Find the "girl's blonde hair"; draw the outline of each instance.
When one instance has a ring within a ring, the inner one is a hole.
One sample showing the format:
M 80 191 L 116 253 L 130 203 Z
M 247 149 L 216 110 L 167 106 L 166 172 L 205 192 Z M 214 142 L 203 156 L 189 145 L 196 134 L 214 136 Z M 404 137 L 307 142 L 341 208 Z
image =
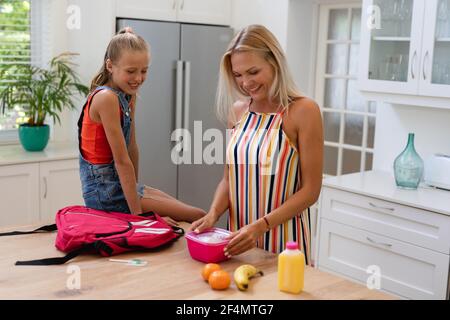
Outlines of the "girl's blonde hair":
M 274 80 L 269 92 L 269 96 L 272 101 L 276 101 L 280 104 L 282 108 L 287 108 L 291 101 L 295 99 L 303 96 L 297 88 L 289 71 L 284 53 L 279 43 L 276 38 L 268 29 L 261 25 L 250 25 L 240 31 L 231 41 L 226 51 L 221 60 L 220 66 L 219 81 L 216 97 L 216 105 L 218 118 L 225 123 L 230 122 L 235 123 L 236 121 L 234 114 L 231 110 L 233 103 L 237 100 L 249 96 L 239 87 L 234 79 L 231 62 L 231 55 L 236 52 L 255 52 L 263 56 L 268 63 L 273 67 L 274 73 Z
M 99 86 L 105 85 L 110 79 L 110 74 L 106 67 L 106 63 L 109 58 L 112 61 L 118 61 L 120 57 L 124 50 L 143 51 L 150 52 L 150 48 L 147 42 L 140 36 L 134 33 L 130 27 L 125 27 L 118 32 L 111 40 L 106 50 L 102 66 L 100 70 L 95 76 L 91 82 L 90 90 L 91 92 Z

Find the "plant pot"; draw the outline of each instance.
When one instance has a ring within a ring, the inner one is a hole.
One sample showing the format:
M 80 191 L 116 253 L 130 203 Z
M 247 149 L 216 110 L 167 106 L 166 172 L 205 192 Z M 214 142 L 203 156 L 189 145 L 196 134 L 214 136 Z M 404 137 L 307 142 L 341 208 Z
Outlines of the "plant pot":
M 38 126 L 31 126 L 27 124 L 23 124 L 19 126 L 19 138 L 22 145 L 25 150 L 30 151 L 42 151 L 46 146 L 48 142 L 49 138 L 49 133 L 50 129 L 48 125 Z

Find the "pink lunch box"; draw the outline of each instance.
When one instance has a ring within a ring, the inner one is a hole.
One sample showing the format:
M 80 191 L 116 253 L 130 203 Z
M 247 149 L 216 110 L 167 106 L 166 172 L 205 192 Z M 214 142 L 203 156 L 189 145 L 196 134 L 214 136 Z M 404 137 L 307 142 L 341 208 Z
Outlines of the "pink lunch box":
M 225 239 L 232 233 L 228 231 L 220 228 L 215 227 L 204 230 L 202 233 L 188 232 L 185 237 L 187 240 L 188 249 L 190 254 L 193 259 L 207 263 L 215 263 L 223 261 L 229 259 L 229 258 L 225 256 L 223 250 L 229 241 L 230 240 Z

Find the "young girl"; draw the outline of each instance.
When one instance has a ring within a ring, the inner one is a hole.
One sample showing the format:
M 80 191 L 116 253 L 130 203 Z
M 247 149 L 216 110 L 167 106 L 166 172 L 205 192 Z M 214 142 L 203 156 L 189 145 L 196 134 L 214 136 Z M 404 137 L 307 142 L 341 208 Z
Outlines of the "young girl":
M 233 130 L 227 150 L 227 161 L 223 178 L 218 186 L 208 214 L 192 224 L 191 228 L 198 232 L 213 225 L 228 208 L 230 213 L 228 224 L 232 234 L 225 251 L 228 256 L 237 255 L 256 246 L 275 253 L 282 252 L 287 241 L 296 241 L 306 257 L 307 264 L 311 264 L 309 206 L 315 203 L 320 193 L 322 177 L 323 137 L 321 116 L 319 108 L 316 103 L 300 94 L 291 78 L 283 51 L 273 34 L 263 26 L 251 25 L 239 32 L 231 42 L 221 61 L 217 102 L 218 111 Z
M 132 28 L 125 28 L 112 38 L 105 53 L 103 65 L 100 71 L 94 78 L 91 84 L 91 92 L 83 108 L 78 122 L 80 157 L 80 174 L 83 196 L 86 206 L 100 210 L 139 214 L 149 211 L 153 211 L 166 218 L 169 223 L 176 224 L 172 219 L 191 222 L 202 217 L 205 213 L 203 210 L 187 205 L 166 194 L 159 190 L 137 183 L 139 163 L 138 147 L 136 143 L 134 119 L 136 103 L 136 94 L 146 78 L 150 59 L 150 48 L 143 38 L 133 33 Z

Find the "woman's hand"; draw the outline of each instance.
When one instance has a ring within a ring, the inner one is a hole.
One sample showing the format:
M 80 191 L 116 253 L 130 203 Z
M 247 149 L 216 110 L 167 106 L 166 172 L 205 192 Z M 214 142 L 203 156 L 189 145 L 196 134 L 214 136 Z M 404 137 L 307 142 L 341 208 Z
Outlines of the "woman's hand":
M 228 238 L 230 240 L 228 244 L 224 249 L 225 255 L 229 257 L 241 254 L 255 247 L 256 247 L 256 240 L 266 232 L 266 223 L 261 219 L 249 225 L 243 227 L 237 231 L 232 233 Z
M 205 229 L 213 227 L 217 221 L 217 218 L 215 214 L 216 213 L 210 212 L 201 218 L 193 222 L 188 230 L 192 231 L 192 230 L 197 233 L 201 233 Z

